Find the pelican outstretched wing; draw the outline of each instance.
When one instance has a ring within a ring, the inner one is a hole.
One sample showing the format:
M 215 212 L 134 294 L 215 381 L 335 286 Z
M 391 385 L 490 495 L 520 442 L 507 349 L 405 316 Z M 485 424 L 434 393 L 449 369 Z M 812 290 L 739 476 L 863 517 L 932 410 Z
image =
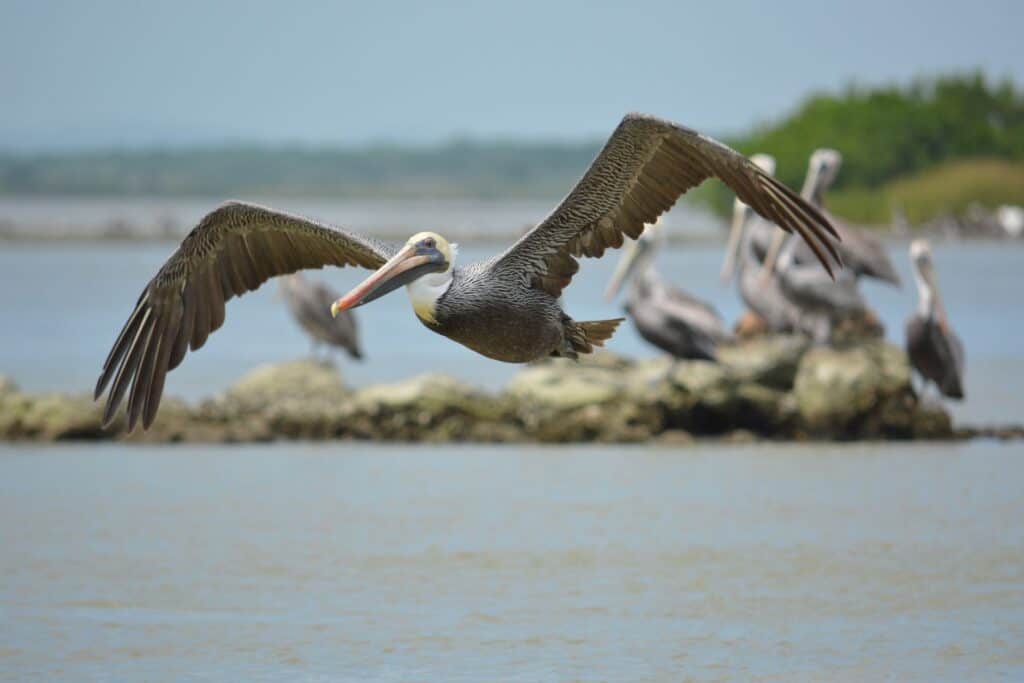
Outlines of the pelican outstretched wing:
M 146 286 L 105 361 L 93 395 L 98 399 L 113 379 L 105 407 L 104 424 L 110 425 L 130 385 L 127 407 L 128 429 L 132 430 L 141 417 L 144 429 L 149 427 L 157 413 L 167 372 L 180 364 L 189 348 L 196 351 L 225 320 L 225 303 L 233 297 L 254 290 L 270 278 L 308 268 L 354 265 L 375 270 L 398 251 L 397 247 L 304 218 L 245 203 L 228 202 L 204 217 Z
M 637 238 L 646 223 L 653 223 L 687 191 L 712 176 L 723 180 L 748 206 L 786 230 L 799 232 L 831 274 L 832 270 L 826 252 L 839 264 L 839 257 L 831 238 L 837 237 L 833 228 L 818 210 L 734 150 L 691 129 L 645 115 L 630 114 L 625 117 L 583 177 L 553 212 L 492 263 L 491 268 L 511 271 L 529 279 L 529 284 L 559 296 L 579 268 L 574 256 L 600 257 L 607 248 L 619 248 L 625 236 Z

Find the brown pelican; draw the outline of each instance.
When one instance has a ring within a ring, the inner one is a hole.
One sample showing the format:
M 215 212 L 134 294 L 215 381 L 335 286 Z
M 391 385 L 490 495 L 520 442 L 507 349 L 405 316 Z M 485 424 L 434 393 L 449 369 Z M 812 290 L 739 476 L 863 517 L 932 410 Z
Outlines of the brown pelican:
M 761 319 L 769 332 L 789 332 L 795 329 L 800 320 L 800 312 L 786 297 L 780 289 L 777 274 L 762 277 L 762 258 L 776 227 L 753 212 L 738 196 L 734 201 L 733 216 L 727 249 L 721 272 L 722 281 L 729 282 L 735 273 L 740 296 L 748 308 Z M 773 175 L 776 164 L 774 157 L 763 154 L 755 154 L 750 159 L 767 174 Z M 756 241 L 766 236 L 765 249 L 758 251 Z
M 807 264 L 798 264 L 795 257 L 797 244 L 788 238 L 777 253 L 777 263 L 767 262 L 764 266 L 766 273 L 757 275 L 763 284 L 771 282 L 773 269 L 780 289 L 785 298 L 794 305 L 798 312 L 798 327 L 809 334 L 815 342 L 824 344 L 831 340 L 834 325 L 843 319 L 864 313 L 866 307 L 858 289 L 856 275 L 844 268 L 833 278 L 815 263 Z
M 552 213 L 505 251 L 484 262 L 455 268 L 456 248 L 435 232 L 418 233 L 399 247 L 341 229 L 265 208 L 236 202 L 223 205 L 203 218 L 145 287 L 106 359 L 95 389 L 97 399 L 110 384 L 103 422 L 110 423 L 130 386 L 126 413 L 129 430 L 140 420 L 148 428 L 156 415 L 167 372 L 182 362 L 188 348 L 196 351 L 224 321 L 226 300 L 255 289 L 271 277 L 312 267 L 356 265 L 377 271 L 331 307 L 334 313 L 363 305 L 406 284 L 414 312 L 426 327 L 495 360 L 523 363 L 549 355 L 574 357 L 606 342 L 622 319 L 576 322 L 556 302 L 578 269 L 577 256 L 600 257 L 607 248 L 620 248 L 626 235 L 633 238 L 672 206 L 683 193 L 712 176 L 721 179 L 751 207 L 780 226 L 799 232 L 830 270 L 829 255 L 838 261 L 832 228 L 819 211 L 732 149 L 691 129 L 644 115 L 630 114 L 623 119 L 583 177 Z
M 858 277 L 871 277 L 900 287 L 900 278 L 881 241 L 874 235 L 864 230 L 853 228 L 838 220 L 824 208 L 825 191 L 834 183 L 841 167 L 842 157 L 838 151 L 824 148 L 815 150 L 810 158 L 801 196 L 812 203 L 828 218 L 839 234 L 841 241 L 838 248 L 845 269 Z M 758 231 L 754 236 L 755 246 L 766 261 L 773 261 L 775 252 L 780 248 L 785 234 L 780 231 Z M 793 257 L 798 265 L 814 263 L 815 258 L 812 252 L 796 244 Z
M 949 325 L 939 292 L 929 244 L 926 240 L 918 239 L 911 243 L 909 252 L 919 296 L 918 309 L 906 322 L 906 350 L 913 366 L 923 377 L 922 395 L 929 382 L 934 383 L 942 395 L 957 399 L 964 399 L 964 353 L 961 341 Z
M 679 359 L 695 359 L 716 360 L 716 350 L 719 343 L 729 339 L 723 319 L 711 305 L 697 299 L 674 287 L 658 273 L 654 263 L 654 257 L 664 234 L 656 224 L 647 226 L 638 239 L 628 246 L 606 290 L 606 298 L 613 298 L 628 279 L 630 284 L 627 296 L 626 311 L 640 334 L 646 341 Z
M 293 318 L 312 340 L 314 357 L 319 344 L 345 349 L 353 359 L 362 359 L 362 353 L 359 345 L 356 320 L 354 314 L 349 310 L 335 317 L 330 314 L 330 307 L 339 295 L 324 283 L 311 281 L 298 272 L 280 277 L 280 289 Z

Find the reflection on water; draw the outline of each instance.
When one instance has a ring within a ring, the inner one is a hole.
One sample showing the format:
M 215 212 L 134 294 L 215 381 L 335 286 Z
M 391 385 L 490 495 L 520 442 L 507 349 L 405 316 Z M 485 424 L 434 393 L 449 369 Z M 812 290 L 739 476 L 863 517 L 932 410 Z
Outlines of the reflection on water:
M 173 243 L 144 244 L 7 244 L 0 246 L 0 307 L 7 332 L 0 343 L 0 372 L 14 376 L 26 390 L 90 391 L 110 346 L 148 279 L 175 248 Z M 1020 245 L 996 243 L 937 244 L 935 255 L 945 306 L 967 350 L 967 402 L 950 404 L 959 423 L 1019 422 L 1024 412 L 1024 352 L 1018 340 L 1024 337 L 1024 320 L 1018 299 L 1024 283 L 1019 265 L 1024 251 Z M 502 386 L 519 367 L 489 360 L 423 328 L 413 314 L 405 293 L 397 292 L 357 311 L 367 359 L 363 364 L 342 361 L 345 375 L 355 385 L 401 379 L 422 372 L 444 372 L 492 389 Z M 262 363 L 291 359 L 309 353 L 309 343 L 290 318 L 272 285 L 229 304 L 225 326 L 168 377 L 167 394 L 196 398 L 223 389 L 244 372 Z M 713 242 L 674 247 L 659 255 L 660 270 L 680 286 L 714 304 L 730 322 L 742 312 L 735 290 L 718 285 L 721 246 Z M 566 296 L 567 310 L 577 319 L 603 319 L 621 314 L 621 304 L 606 303 L 600 296 L 618 257 L 613 253 L 601 260 L 586 259 Z M 891 254 L 906 284 L 902 290 L 870 283 L 864 285 L 865 294 L 886 325 L 889 339 L 902 345 L 904 323 L 917 302 L 904 245 L 894 243 Z M 612 351 L 645 358 L 657 354 L 628 324 L 621 327 L 608 346 Z M 343 292 L 366 275 L 357 269 L 331 269 L 315 274 Z M 491 256 L 498 247 L 466 245 L 459 252 L 464 263 Z
M 354 444 L 253 447 L 0 447 L 0 675 L 39 680 L 525 680 L 917 680 L 1021 680 L 1024 673 L 1024 461 L 1019 446 L 977 443 L 945 445 L 701 446 L 680 451 L 650 448 L 395 447 Z

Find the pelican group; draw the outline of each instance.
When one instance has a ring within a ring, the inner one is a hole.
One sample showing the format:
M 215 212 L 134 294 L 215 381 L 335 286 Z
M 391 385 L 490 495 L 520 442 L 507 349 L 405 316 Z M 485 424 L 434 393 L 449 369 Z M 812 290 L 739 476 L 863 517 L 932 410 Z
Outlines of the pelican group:
M 833 184 L 841 167 L 842 155 L 834 149 L 820 148 L 811 154 L 801 196 L 811 203 L 825 215 L 836 230 L 841 240 L 837 246 L 845 270 L 857 278 L 864 277 L 873 278 L 898 287 L 901 283 L 898 273 L 880 240 L 874 235 L 864 230 L 852 227 L 837 219 L 825 208 L 825 192 Z M 774 262 L 786 234 L 778 230 L 765 231 L 760 230 L 754 236 L 755 244 L 764 262 Z M 812 264 L 815 260 L 814 254 L 798 242 L 794 247 L 793 262 L 798 265 Z
M 691 129 L 645 115 L 631 114 L 624 118 L 582 178 L 551 214 L 502 253 L 481 262 L 456 268 L 457 248 L 435 232 L 419 232 L 399 247 L 343 229 L 255 205 L 229 201 L 203 218 L 144 288 L 105 361 L 93 395 L 98 399 L 109 386 L 103 422 L 110 425 L 127 393 L 127 428 L 149 427 L 157 414 L 167 372 L 181 363 L 188 349 L 197 350 L 225 320 L 225 301 L 256 289 L 269 278 L 309 268 L 355 265 L 376 271 L 331 307 L 334 314 L 368 303 L 405 285 L 416 317 L 428 328 L 494 360 L 521 363 L 552 355 L 571 357 L 590 352 L 609 339 L 622 319 L 575 321 L 557 301 L 578 269 L 577 257 L 599 257 L 609 248 L 621 247 L 625 237 L 635 238 L 690 189 L 712 176 L 723 180 L 745 203 L 777 225 L 800 234 L 829 271 L 831 258 L 838 261 L 832 226 L 818 210 L 734 150 Z
M 767 284 L 774 275 L 780 290 L 796 311 L 796 327 L 809 335 L 818 343 L 825 343 L 831 340 L 835 326 L 844 319 L 864 315 L 868 309 L 858 287 L 859 277 L 871 277 L 896 286 L 900 285 L 900 279 L 880 240 L 864 231 L 841 225 L 823 207 L 825 190 L 833 183 L 841 164 L 841 155 L 833 149 L 817 149 L 811 155 L 801 196 L 821 210 L 837 228 L 842 240 L 838 248 L 845 266 L 836 277 L 821 270 L 812 260 L 813 254 L 803 249 L 800 243 L 789 240 L 786 232 L 775 228 L 763 260 L 764 273 L 760 282 Z M 764 229 L 757 231 L 756 240 L 765 241 Z

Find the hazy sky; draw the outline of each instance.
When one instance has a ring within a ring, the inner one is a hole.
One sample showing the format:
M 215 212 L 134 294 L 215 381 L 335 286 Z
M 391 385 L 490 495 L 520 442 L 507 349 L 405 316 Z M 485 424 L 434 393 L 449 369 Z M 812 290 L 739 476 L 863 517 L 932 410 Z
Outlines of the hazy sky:
M 697 2 L 442 2 L 214 2 L 183 0 L 171 2 L 0 0 L 0 148 L 51 148 L 235 140 L 357 143 L 382 140 L 431 142 L 455 135 L 582 138 L 607 134 L 625 111 L 640 109 L 722 135 L 783 114 L 810 90 L 838 88 L 852 79 L 873 83 L 980 66 L 992 75 L 1024 83 L 1024 2 L 1017 0 L 961 2 L 882 0 L 795 2 L 704 0 Z

